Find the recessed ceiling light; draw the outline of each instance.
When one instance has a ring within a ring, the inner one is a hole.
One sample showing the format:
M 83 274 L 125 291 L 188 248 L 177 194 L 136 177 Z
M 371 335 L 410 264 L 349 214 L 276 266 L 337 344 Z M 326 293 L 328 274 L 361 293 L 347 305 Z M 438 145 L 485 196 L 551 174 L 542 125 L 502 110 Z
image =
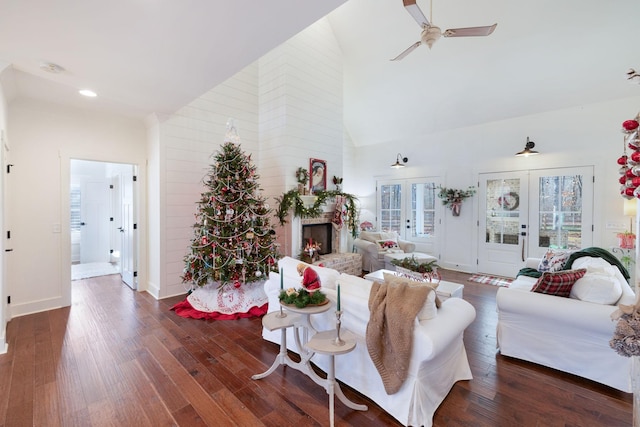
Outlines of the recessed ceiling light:
M 97 95 L 94 91 L 87 89 L 82 89 L 78 92 L 82 95 L 88 97 L 96 97 Z
M 45 71 L 47 72 L 56 74 L 61 73 L 66 70 L 63 67 L 57 64 L 48 62 L 45 62 L 40 64 L 40 68 Z

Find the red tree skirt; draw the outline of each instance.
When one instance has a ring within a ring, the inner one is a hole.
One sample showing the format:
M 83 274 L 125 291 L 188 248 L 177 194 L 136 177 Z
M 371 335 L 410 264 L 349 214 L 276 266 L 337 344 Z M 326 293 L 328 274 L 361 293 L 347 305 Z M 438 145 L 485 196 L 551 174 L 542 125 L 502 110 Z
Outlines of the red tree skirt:
M 212 320 L 233 320 L 242 318 L 259 317 L 265 315 L 268 309 L 268 303 L 258 307 L 258 306 L 251 307 L 247 313 L 241 313 L 225 314 L 217 312 L 205 312 L 197 310 L 191 305 L 187 299 L 174 305 L 171 309 L 178 315 L 185 318 L 190 318 Z

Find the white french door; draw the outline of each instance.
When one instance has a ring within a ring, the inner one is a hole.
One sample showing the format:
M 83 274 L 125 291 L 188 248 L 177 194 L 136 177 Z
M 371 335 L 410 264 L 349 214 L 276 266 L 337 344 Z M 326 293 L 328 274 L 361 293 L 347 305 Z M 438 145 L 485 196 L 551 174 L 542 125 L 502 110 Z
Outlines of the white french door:
M 577 167 L 487 174 L 480 174 L 480 201 L 478 226 L 479 227 L 478 272 L 507 276 L 514 276 L 527 257 L 541 257 L 549 248 L 574 250 L 592 245 L 593 224 L 593 167 Z
M 396 231 L 401 238 L 420 244 L 421 251 L 433 254 L 438 254 L 437 226 L 441 209 L 436 197 L 439 178 L 432 177 L 414 179 L 382 181 L 378 182 L 377 216 L 380 230 L 385 231 Z
M 528 225 L 528 172 L 507 172 L 503 173 L 481 174 L 480 179 L 479 194 L 484 196 L 479 197 L 479 231 L 478 272 L 507 276 L 513 276 L 524 255 L 525 236 L 520 233 L 525 233 Z

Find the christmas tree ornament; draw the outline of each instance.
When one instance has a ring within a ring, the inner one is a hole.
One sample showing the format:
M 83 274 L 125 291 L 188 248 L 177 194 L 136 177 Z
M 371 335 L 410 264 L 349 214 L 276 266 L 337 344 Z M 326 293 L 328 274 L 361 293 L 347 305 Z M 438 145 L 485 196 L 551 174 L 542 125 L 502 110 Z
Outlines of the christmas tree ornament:
M 622 126 L 625 132 L 630 132 L 638 128 L 639 124 L 638 120 L 632 119 L 631 120 L 627 120 L 623 122 Z

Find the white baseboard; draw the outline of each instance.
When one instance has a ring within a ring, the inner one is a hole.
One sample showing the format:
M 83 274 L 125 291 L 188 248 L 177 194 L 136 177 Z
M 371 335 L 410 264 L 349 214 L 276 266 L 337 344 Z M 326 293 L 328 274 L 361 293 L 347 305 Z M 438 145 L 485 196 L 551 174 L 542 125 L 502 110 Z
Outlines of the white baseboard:
M 160 298 L 160 287 L 153 283 L 148 281 L 147 285 L 145 290 L 150 294 L 157 300 L 161 299 Z
M 442 268 L 450 270 L 468 273 L 475 273 L 477 270 L 476 266 L 474 266 L 466 264 L 460 264 L 448 262 L 438 262 L 437 264 Z
M 22 304 L 11 304 L 11 318 L 19 317 L 22 316 L 41 312 L 56 309 L 70 305 L 68 304 L 64 304 L 63 298 L 59 297 L 54 297 L 56 298 L 45 299 Z

